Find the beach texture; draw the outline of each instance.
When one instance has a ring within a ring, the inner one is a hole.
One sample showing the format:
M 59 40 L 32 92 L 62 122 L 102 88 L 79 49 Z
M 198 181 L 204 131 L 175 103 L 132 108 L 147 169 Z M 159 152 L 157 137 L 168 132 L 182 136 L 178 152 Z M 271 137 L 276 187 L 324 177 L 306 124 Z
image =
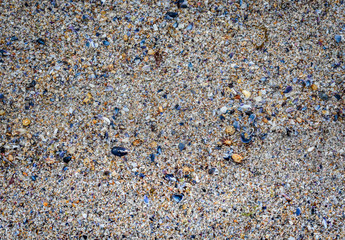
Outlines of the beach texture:
M 12 1 L 0 0 L 0 239 L 289 239 L 345 239 L 344 179 L 345 135 L 345 1 L 236 1 L 138 1 Z

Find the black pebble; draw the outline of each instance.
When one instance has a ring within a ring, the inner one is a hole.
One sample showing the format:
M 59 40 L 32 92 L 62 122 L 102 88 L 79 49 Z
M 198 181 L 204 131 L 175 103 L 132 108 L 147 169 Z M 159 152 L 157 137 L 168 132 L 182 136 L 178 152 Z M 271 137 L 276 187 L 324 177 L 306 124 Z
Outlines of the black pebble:
M 28 88 L 34 88 L 36 84 L 36 82 L 37 81 L 33 80 L 32 81 L 28 86 Z
M 71 156 L 67 156 L 63 158 L 63 162 L 68 163 L 71 161 L 72 157 Z
M 45 45 L 45 41 L 41 38 L 38 38 L 37 41 L 37 43 L 44 45 Z
M 208 173 L 212 175 L 213 174 L 216 172 L 216 168 L 212 168 L 210 169 L 209 169 Z
M 167 12 L 167 16 L 171 18 L 175 18 L 178 17 L 178 13 L 174 12 Z
M 115 156 L 119 156 L 120 157 L 124 156 L 128 154 L 128 150 L 126 148 L 120 147 L 113 147 L 111 151 L 111 153 L 115 155 Z
M 341 100 L 342 97 L 338 94 L 335 94 L 334 96 L 337 100 Z

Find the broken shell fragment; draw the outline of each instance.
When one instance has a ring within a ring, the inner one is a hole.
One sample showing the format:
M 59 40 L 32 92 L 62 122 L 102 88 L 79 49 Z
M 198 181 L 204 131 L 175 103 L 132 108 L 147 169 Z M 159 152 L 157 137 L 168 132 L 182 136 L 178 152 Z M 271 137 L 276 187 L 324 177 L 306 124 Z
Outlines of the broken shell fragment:
M 251 95 L 251 93 L 249 91 L 245 90 L 242 91 L 242 92 L 245 97 L 245 98 L 249 98 Z
M 232 157 L 233 161 L 237 163 L 241 163 L 243 159 L 243 157 L 241 155 L 237 154 L 233 154 Z

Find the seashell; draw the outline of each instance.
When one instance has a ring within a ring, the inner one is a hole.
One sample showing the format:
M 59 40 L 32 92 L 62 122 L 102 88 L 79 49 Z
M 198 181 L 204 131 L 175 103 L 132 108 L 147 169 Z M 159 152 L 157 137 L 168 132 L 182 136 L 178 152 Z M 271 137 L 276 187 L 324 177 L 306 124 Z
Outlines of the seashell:
M 29 126 L 31 122 L 30 119 L 27 118 L 23 120 L 23 125 L 25 126 Z
M 183 194 L 173 194 L 172 199 L 177 203 L 181 202 L 184 196 Z
M 137 146 L 141 145 L 143 141 L 141 139 L 137 139 L 132 142 L 133 146 Z
M 252 95 L 251 94 L 249 91 L 245 90 L 242 91 L 242 92 L 245 97 L 248 98 Z
M 284 93 L 288 93 L 292 91 L 292 87 L 290 86 L 286 87 L 286 89 L 282 92 Z
M 209 169 L 208 173 L 211 175 L 214 174 L 218 174 L 219 172 L 217 168 L 213 168 Z
M 166 174 L 164 177 L 166 180 L 171 181 L 177 182 L 177 178 L 175 178 L 173 174 Z
M 111 151 L 111 153 L 115 155 L 116 156 L 122 157 L 123 156 L 127 155 L 129 151 L 125 148 L 121 147 L 113 147 Z
M 241 139 L 243 143 L 250 143 L 248 142 L 252 141 L 252 134 L 250 134 L 246 132 L 242 132 L 241 135 Z
M 185 145 L 183 143 L 179 143 L 178 147 L 180 151 L 183 151 L 185 149 Z
M 178 17 L 178 13 L 176 12 L 167 12 L 166 17 L 166 18 L 170 20 L 174 18 Z
M 68 163 L 71 161 L 72 157 L 71 156 L 67 156 L 63 158 L 63 162 Z
M 238 130 L 239 128 L 240 130 L 240 125 L 238 121 L 234 121 L 233 126 L 234 128 Z
M 225 130 L 225 133 L 231 135 L 233 135 L 235 132 L 236 131 L 234 127 L 232 126 L 227 126 Z
M 162 149 L 159 145 L 157 148 L 157 155 L 161 154 L 162 153 Z
M 147 196 L 145 194 L 144 198 L 144 202 L 147 204 L 149 204 L 149 200 Z
M 237 154 L 232 154 L 232 158 L 234 162 L 239 163 L 241 163 L 243 159 L 243 157 L 241 155 Z
M 256 117 L 256 115 L 255 114 L 251 114 L 249 117 L 249 123 L 253 123 L 255 121 Z

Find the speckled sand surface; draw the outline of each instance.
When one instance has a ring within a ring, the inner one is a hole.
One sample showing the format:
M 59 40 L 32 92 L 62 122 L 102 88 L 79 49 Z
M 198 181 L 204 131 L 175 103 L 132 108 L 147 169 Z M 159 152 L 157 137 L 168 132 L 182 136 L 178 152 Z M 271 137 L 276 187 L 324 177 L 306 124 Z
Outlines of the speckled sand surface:
M 187 1 L 179 4 L 169 1 L 0 1 L 0 170 L 0 239 L 280 239 L 344 239 L 344 227 L 345 89 L 345 1 Z

